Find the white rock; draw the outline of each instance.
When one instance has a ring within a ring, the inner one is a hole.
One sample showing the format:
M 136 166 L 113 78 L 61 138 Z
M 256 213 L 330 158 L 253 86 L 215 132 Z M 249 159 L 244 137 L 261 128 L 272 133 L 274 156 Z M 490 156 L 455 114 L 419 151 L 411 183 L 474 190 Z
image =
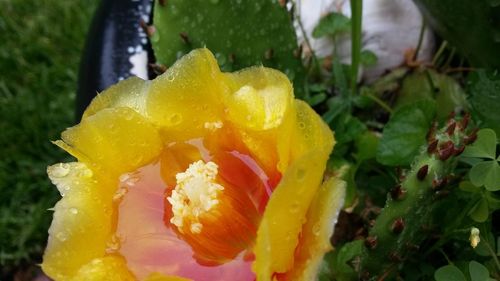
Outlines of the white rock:
M 417 48 L 422 22 L 422 17 L 418 9 L 411 0 L 364 0 L 363 4 L 362 39 L 362 50 L 369 50 L 375 53 L 378 58 L 377 64 L 362 70 L 362 78 L 369 82 L 374 80 L 386 71 L 399 66 L 404 63 L 404 55 L 406 50 Z M 331 12 L 338 12 L 350 17 L 350 0 L 297 0 L 297 7 L 301 21 L 312 47 L 316 54 L 320 58 L 332 55 L 334 48 L 333 39 L 324 37 L 318 39 L 312 38 L 312 31 L 319 21 L 321 17 Z M 431 30 L 427 28 L 425 32 L 421 48 L 417 59 L 421 61 L 430 61 L 434 50 L 434 37 Z M 335 43 L 337 56 L 345 63 L 350 63 L 351 57 L 351 42 L 349 34 L 345 36 L 339 36 Z M 297 23 L 295 25 L 299 43 L 304 44 L 304 37 Z

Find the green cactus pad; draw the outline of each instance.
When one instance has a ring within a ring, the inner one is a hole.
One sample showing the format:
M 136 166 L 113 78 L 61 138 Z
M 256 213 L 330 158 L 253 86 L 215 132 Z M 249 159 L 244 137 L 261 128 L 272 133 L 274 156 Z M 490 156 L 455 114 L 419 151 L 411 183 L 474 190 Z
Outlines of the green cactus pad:
M 429 229 L 433 224 L 434 213 L 441 204 L 445 196 L 453 191 L 448 183 L 452 178 L 452 174 L 457 163 L 457 156 L 461 154 L 467 145 L 472 143 L 477 136 L 475 131 L 468 134 L 466 129 L 469 119 L 468 115 L 459 121 L 451 118 L 441 130 L 431 129 L 428 136 L 428 144 L 421 149 L 420 155 L 416 157 L 411 168 L 403 177 L 400 184 L 395 187 L 388 195 L 386 203 L 374 223 L 365 242 L 365 248 L 361 257 L 359 274 L 361 280 L 380 280 L 382 276 L 388 277 L 397 272 L 398 267 L 411 253 L 415 253 L 421 243 L 429 234 Z
M 164 0 L 155 2 L 154 19 L 155 31 L 151 38 L 152 43 L 158 62 L 167 66 L 172 65 L 179 57 L 195 48 L 206 47 L 214 53 L 223 71 L 232 71 L 254 65 L 262 65 L 278 69 L 286 73 L 293 82 L 296 95 L 301 96 L 304 72 L 300 57 L 295 33 L 289 13 L 277 0 Z

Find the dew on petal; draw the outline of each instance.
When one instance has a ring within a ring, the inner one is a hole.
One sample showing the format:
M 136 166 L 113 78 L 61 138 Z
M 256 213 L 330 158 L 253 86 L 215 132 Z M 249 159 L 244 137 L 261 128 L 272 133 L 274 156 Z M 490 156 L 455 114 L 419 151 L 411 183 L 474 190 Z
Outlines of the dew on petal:
M 66 233 L 62 231 L 58 232 L 57 232 L 55 236 L 56 236 L 57 239 L 63 242 L 67 240 L 67 238 L 68 238 Z
M 298 202 L 293 202 L 291 205 L 289 211 L 290 209 L 290 213 L 294 214 L 298 213 L 300 207 L 300 203 Z
M 65 177 L 69 174 L 70 170 L 70 168 L 69 164 L 65 163 L 61 163 L 51 167 L 50 171 L 49 169 L 49 174 L 54 177 L 59 178 Z
M 315 236 L 319 236 L 321 232 L 321 224 L 319 223 L 317 223 L 313 225 L 312 231 Z

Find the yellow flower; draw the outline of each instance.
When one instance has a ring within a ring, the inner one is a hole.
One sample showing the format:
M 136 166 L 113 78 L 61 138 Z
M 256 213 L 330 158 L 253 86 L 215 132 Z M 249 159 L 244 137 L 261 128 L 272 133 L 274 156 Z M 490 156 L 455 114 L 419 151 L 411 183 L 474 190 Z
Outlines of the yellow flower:
M 78 162 L 57 164 L 48 168 L 49 176 L 62 195 L 62 199 L 57 203 L 42 266 L 43 270 L 55 280 L 274 280 L 313 280 L 325 252 L 331 249 L 329 238 L 344 196 L 344 183 L 334 177 L 322 182 L 326 163 L 334 143 L 333 135 L 317 114 L 304 102 L 294 99 L 291 83 L 281 72 L 263 67 L 253 67 L 234 73 L 221 73 L 213 56 L 207 49 L 198 49 L 183 57 L 164 74 L 152 81 L 130 78 L 106 90 L 92 101 L 79 124 L 62 132 L 62 140 L 54 142 L 77 158 Z

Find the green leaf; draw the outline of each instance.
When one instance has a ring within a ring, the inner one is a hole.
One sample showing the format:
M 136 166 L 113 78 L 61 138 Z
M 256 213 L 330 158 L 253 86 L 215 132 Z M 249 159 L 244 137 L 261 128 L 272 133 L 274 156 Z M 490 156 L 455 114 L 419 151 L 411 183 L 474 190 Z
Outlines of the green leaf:
M 349 242 L 342 246 L 338 251 L 337 256 L 336 263 L 334 268 L 338 271 L 342 273 L 351 273 L 355 271 L 349 263 L 358 256 L 360 256 L 363 250 L 364 244 L 362 240 L 354 240 L 356 241 Z
M 488 202 L 486 198 L 481 198 L 474 206 L 469 213 L 469 216 L 475 221 L 481 223 L 486 221 L 488 217 L 489 213 L 489 209 Z
M 471 145 L 466 148 L 462 155 L 464 157 L 472 157 L 481 158 L 496 159 L 496 148 L 497 140 L 496 133 L 491 129 L 481 129 L 477 134 L 477 140 Z
M 375 53 L 369 50 L 365 50 L 361 51 L 360 61 L 363 66 L 371 66 L 375 65 L 378 61 L 378 58 Z
M 349 108 L 349 100 L 341 96 L 336 96 L 329 99 L 328 98 L 327 105 L 329 109 L 329 110 L 322 115 L 323 120 L 328 124 L 332 122 L 336 117 L 345 111 Z
M 321 93 L 314 95 L 307 99 L 306 98 L 307 103 L 311 106 L 315 106 L 321 103 L 326 100 L 326 96 L 327 97 L 325 93 Z
M 466 281 L 466 279 L 463 273 L 456 266 L 452 265 L 447 265 L 440 268 L 435 272 L 434 277 L 436 281 Z
M 495 191 L 500 190 L 500 166 L 496 160 L 486 161 L 479 163 L 472 167 L 469 173 L 469 176 L 472 183 L 477 186 L 482 186 L 484 185 L 487 190 L 491 191 Z
M 394 106 L 397 111 L 401 106 L 413 103 L 420 100 L 427 99 L 435 100 L 439 109 L 436 113 L 438 121 L 445 121 L 449 116 L 450 112 L 454 111 L 456 108 L 467 109 L 468 105 L 465 92 L 457 81 L 457 80 L 447 75 L 441 74 L 433 70 L 426 69 L 422 71 L 415 71 L 405 77 L 398 94 L 398 98 Z
M 471 281 L 488 281 L 490 275 L 488 270 L 485 266 L 480 263 L 475 261 L 471 261 L 470 263 L 469 261 L 469 272 L 471 279 Z
M 377 152 L 377 161 L 385 165 L 395 166 L 400 165 L 409 165 L 413 159 L 418 153 L 421 146 L 426 143 L 426 135 L 431 125 L 431 122 L 435 115 L 436 107 L 435 102 L 428 100 L 424 100 L 403 106 L 393 114 L 384 129 Z
M 477 193 L 481 191 L 481 189 L 473 184 L 469 181 L 463 181 L 459 183 L 459 189 L 466 192 Z
M 361 134 L 367 130 L 366 125 L 358 118 L 353 116 L 348 113 L 344 113 L 334 120 L 331 124 L 332 128 L 335 128 L 336 136 L 336 140 L 338 144 L 346 143 L 354 140 L 358 138 Z
M 316 84 L 308 84 L 307 86 L 309 90 L 309 91 L 314 92 L 324 92 L 328 90 L 328 88 L 327 86 L 323 84 L 318 83 Z
M 500 135 L 500 110 L 498 110 L 500 107 L 500 73 L 497 71 L 492 71 L 480 70 L 474 72 L 469 75 L 467 83 L 468 85 L 467 90 L 470 96 L 470 101 L 475 114 L 482 123 L 483 127 L 493 128 Z
M 348 82 L 347 78 L 347 74 L 349 70 L 348 66 L 344 65 L 338 60 L 334 60 L 333 63 L 333 74 L 334 84 L 340 93 L 341 96 L 348 97 L 349 95 Z
M 497 5 L 497 0 L 490 1 L 464 0 L 414 0 L 426 18 L 426 22 L 444 39 L 459 50 L 464 55 L 468 58 L 473 67 L 489 67 L 496 68 L 500 67 L 500 57 L 497 52 L 500 48 L 500 6 Z
M 361 161 L 374 158 L 376 157 L 377 148 L 379 144 L 379 141 L 380 137 L 375 133 L 371 131 L 367 131 L 360 137 L 356 139 L 357 157 L 358 161 Z
M 312 35 L 314 38 L 318 38 L 329 35 L 332 36 L 349 31 L 351 27 L 351 22 L 349 18 L 342 14 L 333 12 L 322 18 L 318 24 L 313 30 Z
M 373 99 L 369 96 L 375 96 L 377 95 L 373 89 L 372 88 L 363 86 L 359 90 L 360 94 L 352 96 L 352 102 L 354 106 L 358 108 L 365 109 L 373 105 L 374 103 Z

